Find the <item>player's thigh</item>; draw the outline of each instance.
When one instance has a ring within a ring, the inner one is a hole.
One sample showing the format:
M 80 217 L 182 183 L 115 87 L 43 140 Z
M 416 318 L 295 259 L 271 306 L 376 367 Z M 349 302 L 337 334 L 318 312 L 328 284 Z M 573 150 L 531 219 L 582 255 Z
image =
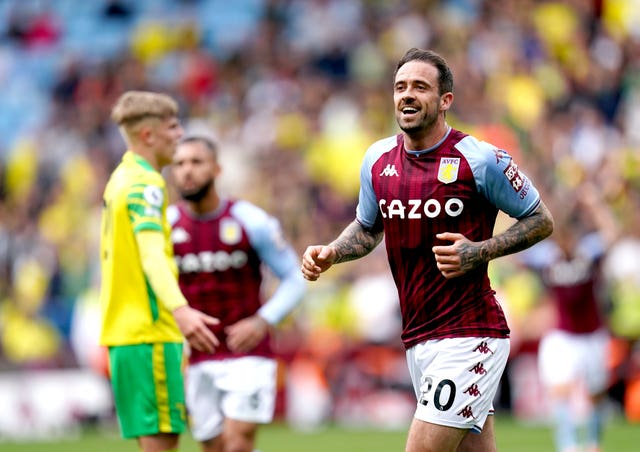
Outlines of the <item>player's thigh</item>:
M 434 424 L 414 418 L 409 429 L 406 447 L 406 452 L 455 452 L 468 430 Z
M 406 452 L 497 452 L 495 437 L 494 420 L 493 416 L 489 416 L 485 422 L 482 431 L 478 433 L 467 429 L 463 429 L 433 424 L 415 419 L 413 421 L 410 428 L 406 448 Z
M 258 424 L 251 422 L 240 421 L 232 419 L 226 419 L 224 423 L 223 439 L 224 437 L 225 450 L 236 451 L 244 451 L 251 452 L 253 451 L 258 427 Z
M 489 416 L 486 421 L 481 432 L 477 433 L 470 431 L 468 433 L 463 439 L 461 443 L 458 447 L 457 452 L 497 452 L 495 433 L 495 429 L 494 416 Z
M 177 450 L 179 442 L 179 436 L 176 434 L 158 434 L 151 436 L 143 436 L 138 438 L 138 442 L 141 452 L 161 452 L 173 450 Z

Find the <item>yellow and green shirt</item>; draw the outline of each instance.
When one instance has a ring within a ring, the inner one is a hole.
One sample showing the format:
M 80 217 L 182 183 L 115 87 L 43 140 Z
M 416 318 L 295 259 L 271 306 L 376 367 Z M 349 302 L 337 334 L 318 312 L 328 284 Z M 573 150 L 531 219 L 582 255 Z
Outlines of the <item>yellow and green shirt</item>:
M 129 151 L 124 154 L 121 162 L 112 174 L 104 191 L 101 239 L 101 262 L 102 280 L 100 297 L 102 316 L 101 344 L 106 346 L 161 342 L 182 342 L 183 338 L 172 315 L 154 293 L 143 271 L 135 234 L 147 230 L 157 230 L 165 234 L 165 255 L 177 279 L 177 272 L 170 235 L 170 226 L 166 219 L 167 197 L 166 184 L 161 174 L 140 156 Z

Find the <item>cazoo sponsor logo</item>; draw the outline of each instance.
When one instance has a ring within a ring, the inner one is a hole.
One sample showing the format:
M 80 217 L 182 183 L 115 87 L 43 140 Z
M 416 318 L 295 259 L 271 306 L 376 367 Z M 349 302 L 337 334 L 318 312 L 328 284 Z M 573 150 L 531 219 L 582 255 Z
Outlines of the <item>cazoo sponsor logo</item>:
M 231 253 L 224 251 L 216 251 L 218 252 L 206 251 L 200 252 L 196 254 L 192 253 L 185 254 L 184 256 L 176 256 L 175 259 L 178 267 L 181 273 L 209 272 L 224 271 L 231 269 L 239 269 L 248 263 L 248 257 L 246 252 L 240 250 L 236 250 Z
M 379 207 L 383 218 L 388 219 L 396 218 L 403 219 L 420 219 L 425 217 L 430 218 L 437 218 L 443 211 L 447 216 L 456 217 L 460 215 L 464 208 L 463 202 L 457 198 L 450 198 L 442 205 L 439 200 L 433 199 L 424 200 L 418 199 L 411 199 L 404 202 L 398 199 L 393 199 L 389 201 L 382 199 L 379 202 Z

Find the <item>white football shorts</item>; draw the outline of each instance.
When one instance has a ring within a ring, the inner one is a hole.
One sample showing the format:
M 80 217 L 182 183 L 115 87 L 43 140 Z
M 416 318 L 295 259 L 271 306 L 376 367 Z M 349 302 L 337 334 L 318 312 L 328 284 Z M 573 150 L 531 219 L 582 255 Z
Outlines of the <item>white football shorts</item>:
M 199 441 L 211 439 L 222 433 L 225 418 L 259 424 L 266 424 L 272 421 L 275 407 L 276 391 L 277 364 L 274 359 L 252 356 L 245 357 L 201 362 L 188 366 L 186 376 L 186 404 L 190 419 L 191 432 L 194 438 Z
M 609 374 L 607 366 L 607 357 L 609 341 L 609 334 L 604 330 L 599 330 L 592 333 L 579 334 L 558 330 L 552 330 L 541 339 L 538 356 L 538 362 L 541 382 L 546 386 L 554 386 L 575 383 L 583 383 L 590 394 L 597 394 L 606 389 L 608 382 Z
M 418 400 L 414 418 L 430 423 L 481 432 L 488 415 L 493 413 L 493 402 L 510 352 L 510 340 L 505 338 L 462 337 L 431 340 L 421 343 L 407 350 L 407 361 L 415 393 Z

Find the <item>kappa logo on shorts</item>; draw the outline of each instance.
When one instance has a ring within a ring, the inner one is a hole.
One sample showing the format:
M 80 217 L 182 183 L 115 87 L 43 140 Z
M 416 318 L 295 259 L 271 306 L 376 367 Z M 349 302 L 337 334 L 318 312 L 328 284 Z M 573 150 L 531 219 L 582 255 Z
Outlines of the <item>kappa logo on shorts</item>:
M 457 414 L 465 418 L 471 418 L 476 419 L 473 413 L 471 406 L 467 405 L 466 407 L 459 412 Z
M 463 393 L 466 393 L 472 396 L 476 397 L 481 395 L 481 393 L 479 390 L 478 385 L 474 383 L 466 389 Z
M 476 363 L 470 370 L 469 368 L 469 372 L 475 372 L 476 374 L 483 375 L 487 374 L 487 372 L 485 368 L 484 367 L 483 363 Z
M 483 341 L 472 351 L 477 352 L 484 354 L 489 354 L 487 353 L 493 354 L 494 352 L 489 348 L 487 342 Z

